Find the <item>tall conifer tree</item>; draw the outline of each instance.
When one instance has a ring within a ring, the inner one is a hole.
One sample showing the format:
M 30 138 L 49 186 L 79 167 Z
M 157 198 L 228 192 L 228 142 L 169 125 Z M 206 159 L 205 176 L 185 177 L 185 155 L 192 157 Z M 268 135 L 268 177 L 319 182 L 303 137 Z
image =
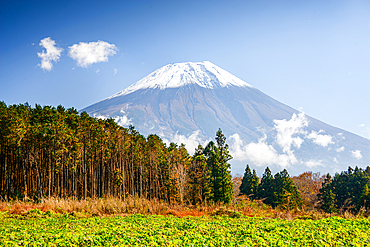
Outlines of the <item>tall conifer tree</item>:
M 206 202 L 210 199 L 211 187 L 210 169 L 208 169 L 206 157 L 203 155 L 204 148 L 199 144 L 194 153 L 189 170 L 188 175 L 189 190 L 188 191 L 190 200 L 192 204 L 200 204 Z
M 257 196 L 257 191 L 259 180 L 259 179 L 256 174 L 256 172 L 253 168 L 253 174 L 251 171 L 249 165 L 247 165 L 240 187 L 240 193 L 246 195 L 252 199 L 255 199 Z
M 328 173 L 323 183 L 323 185 L 321 189 L 320 188 L 320 193 L 318 196 L 319 199 L 321 204 L 320 207 L 324 212 L 329 213 L 333 213 L 338 211 L 336 203 L 336 195 L 333 193 L 332 188 L 332 180 L 330 174 Z
M 267 166 L 262 177 L 260 185 L 259 185 L 257 190 L 258 192 L 257 194 L 259 199 L 263 199 L 263 202 L 267 204 L 272 205 L 274 196 L 274 190 L 273 188 L 274 178 L 271 173 L 271 171 Z
M 274 192 L 275 190 L 272 206 L 279 206 L 285 209 L 290 209 L 300 207 L 302 204 L 302 200 L 299 192 L 293 181 L 290 177 L 286 169 L 284 169 L 284 170 L 274 175 Z
M 232 179 L 230 171 L 231 167 L 228 161 L 233 158 L 229 153 L 228 146 L 226 143 L 226 138 L 222 132 L 220 128 L 216 134 L 216 144 L 211 141 L 205 148 L 204 153 L 207 158 L 207 164 L 211 170 L 212 192 L 212 198 L 214 202 L 230 203 L 232 199 L 233 193 L 233 186 Z

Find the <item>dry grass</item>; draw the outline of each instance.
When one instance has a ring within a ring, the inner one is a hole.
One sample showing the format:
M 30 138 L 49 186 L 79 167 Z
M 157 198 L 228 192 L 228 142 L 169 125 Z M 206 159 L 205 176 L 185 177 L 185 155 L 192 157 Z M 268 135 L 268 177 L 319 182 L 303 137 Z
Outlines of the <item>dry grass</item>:
M 190 206 L 175 204 L 170 205 L 162 201 L 133 197 L 127 197 L 124 201 L 118 198 L 95 198 L 76 200 L 78 199 L 62 199 L 56 198 L 44 199 L 38 203 L 30 201 L 26 202 L 20 201 L 4 201 L 0 202 L 0 211 L 7 211 L 12 214 L 25 215 L 29 210 L 36 209 L 46 212 L 51 210 L 55 212 L 65 214 L 67 213 L 82 217 L 97 216 L 127 215 L 132 214 L 160 215 L 173 215 L 179 217 L 193 216 L 218 215 L 223 214 L 230 215 L 230 212 L 239 212 L 235 215 L 243 215 L 251 217 L 275 218 L 279 218 L 291 220 L 296 218 L 307 219 L 318 219 L 333 216 L 315 211 L 305 211 L 299 210 L 289 211 L 285 211 L 277 209 L 273 209 L 259 201 L 251 201 L 244 197 L 240 197 L 230 205 L 206 205 Z M 345 217 L 357 217 L 346 213 Z
M 145 199 L 129 197 L 124 201 L 118 198 L 93 198 L 77 200 L 72 198 L 68 199 L 53 198 L 45 199 L 38 203 L 30 201 L 27 202 L 19 201 L 0 202 L 0 211 L 8 211 L 13 214 L 24 214 L 28 211 L 34 209 L 39 209 L 44 212 L 51 210 L 60 213 L 80 213 L 87 216 L 104 215 L 133 214 L 164 214 L 169 211 L 169 206 L 165 203 L 155 200 L 150 201 Z

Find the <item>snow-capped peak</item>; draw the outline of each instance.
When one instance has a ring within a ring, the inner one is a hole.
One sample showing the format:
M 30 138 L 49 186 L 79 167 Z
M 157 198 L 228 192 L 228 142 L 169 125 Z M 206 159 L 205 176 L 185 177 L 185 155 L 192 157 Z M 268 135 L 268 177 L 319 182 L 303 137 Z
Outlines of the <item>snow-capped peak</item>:
M 252 87 L 252 86 L 226 71 L 208 61 L 202 62 L 195 62 L 175 63 L 167 65 L 155 71 L 122 91 L 108 98 L 113 98 L 119 96 L 128 94 L 141 89 L 154 88 L 152 89 L 158 88 L 162 90 L 168 88 L 176 88 L 190 84 L 196 84 L 202 87 L 212 89 L 220 87 L 236 86 L 243 87 Z

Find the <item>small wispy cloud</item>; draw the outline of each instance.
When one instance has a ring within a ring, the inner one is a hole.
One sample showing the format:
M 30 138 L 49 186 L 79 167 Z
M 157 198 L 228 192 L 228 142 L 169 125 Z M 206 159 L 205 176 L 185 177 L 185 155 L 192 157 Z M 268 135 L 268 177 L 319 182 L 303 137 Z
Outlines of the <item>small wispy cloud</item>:
M 132 124 L 132 119 L 128 117 L 124 110 L 122 109 L 120 110 L 121 114 L 122 115 L 117 115 L 113 117 L 112 117 L 117 124 L 123 127 L 126 127 Z M 98 114 L 93 114 L 93 117 L 99 119 L 106 119 L 110 117 Z
M 118 116 L 114 117 L 115 122 L 119 125 L 123 127 L 130 126 L 128 125 L 132 124 L 131 120 L 133 119 L 129 118 L 127 117 L 129 116 L 124 115 L 122 116 Z
M 370 126 L 368 126 L 365 124 L 360 124 L 359 127 L 360 127 L 364 130 L 362 130 L 365 134 L 366 132 L 367 138 L 370 138 Z
M 345 147 L 343 146 L 341 147 L 336 149 L 337 152 L 343 152 L 345 149 Z
M 69 47 L 69 56 L 73 59 L 77 61 L 78 66 L 86 68 L 90 66 L 95 63 L 108 62 L 108 57 L 116 54 L 117 48 L 114 44 L 110 44 L 107 42 L 98 40 L 100 41 L 94 42 L 88 42 L 90 43 L 80 42 L 79 44 L 75 44 Z
M 62 48 L 56 47 L 56 44 L 54 40 L 53 40 L 49 37 L 42 39 L 39 44 L 42 47 L 47 51 L 42 51 L 42 53 L 36 53 L 39 55 L 37 56 L 41 58 L 41 64 L 38 65 L 44 70 L 50 71 L 53 67 L 53 61 L 54 63 L 60 60 L 61 53 L 63 50 Z
M 120 110 L 121 116 L 118 116 L 114 117 L 114 118 L 117 123 L 118 124 L 123 127 L 128 126 L 131 124 L 132 124 L 132 118 L 129 118 L 123 108 Z
M 342 131 L 341 133 L 337 133 L 338 138 L 342 139 L 343 140 L 347 139 L 345 137 L 345 135 L 344 137 Z
M 323 132 L 325 131 L 320 130 L 319 132 L 313 131 L 307 136 L 308 139 L 312 139 L 315 144 L 320 145 L 324 147 L 328 146 L 330 144 L 334 144 L 334 142 L 332 140 L 332 136 L 328 135 L 323 135 L 319 133 Z
M 204 148 L 210 140 L 205 140 L 200 137 L 200 131 L 198 130 L 193 132 L 188 136 L 182 135 L 177 133 L 171 136 L 167 139 L 168 138 L 162 138 L 164 143 L 168 146 L 171 142 L 176 143 L 179 145 L 182 143 L 186 145 L 185 146 L 190 155 L 194 155 L 195 150 L 198 146 L 200 143 Z
M 319 166 L 325 166 L 322 162 L 321 160 L 310 160 L 303 163 L 308 167 L 311 168 Z
M 353 157 L 359 160 L 360 159 L 362 158 L 362 155 L 360 150 L 354 150 L 356 151 L 351 151 Z
M 118 69 L 114 68 L 114 75 L 117 74 L 117 70 Z
M 103 119 L 104 120 L 108 118 L 109 117 L 98 114 L 93 114 L 93 117 L 99 119 Z

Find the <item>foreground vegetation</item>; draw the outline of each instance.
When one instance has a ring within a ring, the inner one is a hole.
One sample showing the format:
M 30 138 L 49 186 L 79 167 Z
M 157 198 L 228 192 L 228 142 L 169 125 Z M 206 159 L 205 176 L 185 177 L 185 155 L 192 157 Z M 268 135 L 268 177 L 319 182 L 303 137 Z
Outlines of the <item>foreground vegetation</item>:
M 250 201 L 246 196 L 242 196 L 228 205 L 209 205 L 187 206 L 179 204 L 171 204 L 161 201 L 127 197 L 124 201 L 118 198 L 72 199 L 45 198 L 41 202 L 7 201 L 0 202 L 0 246 L 88 246 L 114 246 L 118 245 L 127 246 L 198 246 L 202 245 L 209 246 L 315 246 L 365 246 L 370 244 L 370 221 L 361 214 L 356 215 L 348 212 L 341 214 L 328 214 L 312 210 L 307 211 L 299 210 L 283 210 L 279 208 L 273 208 L 259 201 Z
M 35 246 L 127 246 L 241 246 L 329 246 L 333 245 L 340 246 L 364 246 L 370 244 L 370 222 L 366 219 L 345 219 L 337 217 L 326 218 L 314 221 L 299 219 L 292 221 L 281 219 L 264 219 L 257 217 L 248 217 L 237 215 L 221 216 L 188 217 L 180 218 L 173 216 L 148 216 L 136 214 L 125 217 L 120 216 L 112 217 L 96 217 L 80 218 L 66 214 L 58 215 L 51 212 L 43 213 L 38 210 L 33 210 L 23 216 L 15 216 L 1 212 L 0 221 L 0 245 Z

